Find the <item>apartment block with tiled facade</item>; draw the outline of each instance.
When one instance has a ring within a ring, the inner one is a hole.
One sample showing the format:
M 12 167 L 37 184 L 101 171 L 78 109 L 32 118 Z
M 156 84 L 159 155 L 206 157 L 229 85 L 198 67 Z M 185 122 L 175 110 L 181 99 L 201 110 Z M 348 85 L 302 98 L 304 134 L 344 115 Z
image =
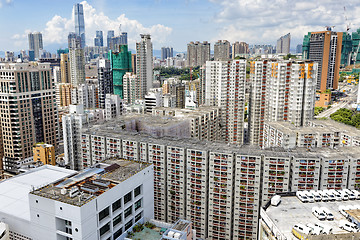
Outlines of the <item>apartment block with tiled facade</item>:
M 33 145 L 38 142 L 43 142 L 53 145 L 56 149 L 58 134 L 58 123 L 54 84 L 50 72 L 50 64 L 46 63 L 0 63 L 0 109 L 1 123 L 3 160 L 4 169 L 13 172 L 17 172 L 22 163 L 32 160 L 33 153 L 32 150 Z

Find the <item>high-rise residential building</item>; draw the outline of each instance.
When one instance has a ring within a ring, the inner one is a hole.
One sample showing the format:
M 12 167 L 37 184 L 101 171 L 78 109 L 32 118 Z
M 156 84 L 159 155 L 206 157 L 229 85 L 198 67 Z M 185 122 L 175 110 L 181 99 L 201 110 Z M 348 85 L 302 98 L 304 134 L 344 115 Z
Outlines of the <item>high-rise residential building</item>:
M 55 156 L 55 149 L 53 145 L 42 143 L 38 143 L 34 145 L 33 150 L 33 158 L 34 162 L 41 162 L 45 165 L 47 164 L 55 166 L 56 165 Z
M 73 42 L 72 39 L 76 39 L 77 37 L 75 33 L 76 32 L 69 32 L 68 37 L 68 48 L 71 49 L 69 48 L 73 48 L 75 47 L 71 45 L 74 43 L 75 43 L 77 42 Z
M 290 33 L 287 34 L 281 37 L 277 40 L 276 53 L 290 54 L 290 43 L 291 37 Z
M 210 61 L 206 62 L 205 99 L 205 105 L 212 106 L 217 106 L 221 108 L 222 123 L 223 129 L 223 139 L 227 142 L 239 144 L 243 144 L 244 136 L 244 128 L 243 130 L 244 122 L 245 100 L 246 63 L 246 60 L 233 60 L 231 61 Z
M 80 104 L 84 106 L 84 108 L 89 109 L 99 108 L 99 100 L 98 85 L 96 84 L 80 84 L 82 85 L 72 86 L 71 91 L 71 103 L 74 104 Z
M 74 9 L 75 27 L 75 35 L 81 38 L 80 47 L 83 48 L 85 47 L 85 27 L 84 16 L 83 5 L 78 3 L 74 5 Z
M 123 98 L 125 103 L 130 104 L 134 104 L 136 99 L 139 99 L 140 93 L 139 88 L 136 87 L 137 81 L 137 75 L 132 73 L 133 72 L 127 72 L 123 77 Z
M 69 55 L 67 54 L 61 54 L 60 57 L 60 63 L 61 79 L 61 83 L 71 83 L 71 73 L 70 68 Z
M 111 67 L 113 83 L 113 93 L 120 96 L 121 99 L 124 99 L 124 88 L 123 77 L 125 73 L 130 72 L 132 71 L 131 58 L 131 52 L 127 50 L 129 49 L 127 45 L 120 45 L 118 50 L 117 52 L 109 51 L 109 58 Z
M 171 47 L 162 47 L 161 50 L 161 60 L 163 60 L 164 62 L 165 59 L 173 57 L 173 48 Z
M 232 59 L 236 59 L 234 58 L 240 55 L 249 54 L 249 45 L 245 42 L 241 42 L 235 41 L 237 42 L 233 43 L 232 48 Z
M 250 143 L 261 146 L 263 145 L 263 130 L 265 121 L 288 121 L 297 126 L 306 126 L 313 117 L 313 113 L 315 104 L 316 77 L 317 71 L 317 64 L 311 61 L 299 61 L 295 62 L 287 61 L 273 61 L 265 59 L 265 60 L 251 62 L 250 69 L 250 75 L 252 83 L 251 88 L 249 110 L 249 129 Z
M 214 60 L 217 61 L 226 61 L 230 59 L 230 55 L 231 47 L 230 42 L 226 40 L 220 40 L 214 44 Z
M 33 33 L 29 33 L 28 36 L 29 46 L 29 50 L 34 51 L 34 55 L 35 59 L 39 59 L 40 57 L 40 50 L 44 49 L 43 48 L 43 44 L 42 35 L 40 32 L 35 32 Z
M 99 30 L 100 31 L 96 31 L 96 37 L 94 39 L 94 46 L 97 47 L 103 47 L 103 32 Z
M 111 68 L 110 61 L 106 59 L 99 59 L 98 62 L 98 81 L 99 101 L 99 107 L 104 109 L 105 107 L 105 99 L 107 94 L 113 94 L 114 89 L 113 88 L 113 81 Z
M 127 34 L 127 32 L 121 32 L 119 36 L 115 36 L 111 37 L 110 39 L 108 34 L 108 49 L 113 51 L 114 52 L 118 52 L 121 45 L 128 45 Z M 111 34 L 110 37 L 112 34 L 111 32 Z
M 201 43 L 197 41 L 194 43 L 195 42 L 190 42 L 187 46 L 186 62 L 186 66 L 190 67 L 201 66 L 207 62 L 205 61 L 210 61 L 210 45 L 211 44 L 206 41 L 202 43 Z
M 81 39 L 77 37 L 71 39 L 71 46 L 72 46 L 69 50 L 70 73 L 71 83 L 74 86 L 81 84 L 85 82 L 85 64 L 84 51 L 81 47 Z
M 0 81 L 2 88 L 0 88 L 0 111 L 2 115 L 1 120 L 1 129 L 4 158 L 4 169 L 16 173 L 23 162 L 31 161 L 33 156 L 32 148 L 35 143 L 44 142 L 57 147 L 58 126 L 55 90 L 51 76 L 50 63 L 35 63 L 31 64 L 25 63 L 2 63 L 0 66 Z
M 151 40 L 150 34 L 140 34 L 141 38 L 141 41 L 136 43 L 136 67 L 137 83 L 137 87 L 139 90 L 139 96 L 136 97 L 139 99 L 143 99 L 149 90 L 153 85 L 153 48 Z
M 71 97 L 72 85 L 69 83 L 57 83 L 56 85 L 55 83 L 56 95 L 56 102 L 58 107 L 65 107 L 71 104 Z
M 123 101 L 118 95 L 112 94 L 106 94 L 105 103 L 105 117 L 106 119 L 110 119 L 115 118 L 123 114 L 124 110 L 123 109 Z
M 303 47 L 303 56 L 305 59 L 309 59 L 317 63 L 318 63 L 317 84 L 317 88 L 320 92 L 324 92 L 328 89 L 337 89 L 338 87 L 339 73 L 341 58 L 343 32 L 336 32 L 329 30 L 328 31 L 310 32 L 304 36 Z
M 131 56 L 131 60 L 132 72 L 134 74 L 136 74 L 136 68 L 137 70 L 136 65 L 136 54 L 132 54 Z
M 107 33 L 107 46 L 109 50 L 110 48 L 111 40 L 115 35 L 114 30 L 109 30 Z

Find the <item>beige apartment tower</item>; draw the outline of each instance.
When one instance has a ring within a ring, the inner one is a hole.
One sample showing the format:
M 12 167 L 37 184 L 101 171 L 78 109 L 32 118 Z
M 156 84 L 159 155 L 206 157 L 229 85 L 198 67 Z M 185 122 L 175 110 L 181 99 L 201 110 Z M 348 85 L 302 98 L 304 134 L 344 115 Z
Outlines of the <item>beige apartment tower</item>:
M 4 169 L 16 173 L 23 162 L 32 161 L 33 153 L 32 148 L 34 143 L 41 142 L 45 142 L 56 147 L 57 143 L 58 129 L 58 122 L 55 95 L 55 91 L 51 77 L 49 63 L 8 63 L 0 63 L 0 100 L 1 128 L 3 137 Z

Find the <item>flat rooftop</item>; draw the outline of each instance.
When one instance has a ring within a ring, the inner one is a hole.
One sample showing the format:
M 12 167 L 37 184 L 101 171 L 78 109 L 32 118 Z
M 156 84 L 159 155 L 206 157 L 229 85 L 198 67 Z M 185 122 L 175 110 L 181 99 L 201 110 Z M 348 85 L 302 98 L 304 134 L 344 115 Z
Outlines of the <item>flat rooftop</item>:
M 66 169 L 49 165 L 46 165 L 41 167 L 32 169 L 25 173 L 7 179 L 0 182 L 0 216 L 3 214 L 15 216 L 25 220 L 30 221 L 29 194 L 33 189 L 42 186 L 47 185 L 58 180 L 67 177 L 77 172 L 75 171 Z
M 81 206 L 94 199 L 137 173 L 151 165 L 147 163 L 145 163 L 125 160 L 117 158 L 106 160 L 91 167 L 53 183 L 34 190 L 30 193 L 32 194 L 77 206 Z
M 332 234 L 346 234 L 350 232 L 343 230 L 339 227 L 339 220 L 347 220 L 339 211 L 338 207 L 341 205 L 347 206 L 348 205 L 360 205 L 360 200 L 336 201 L 323 202 L 323 201 L 311 203 L 303 203 L 295 196 L 281 196 L 281 201 L 278 206 L 274 206 L 270 205 L 266 210 L 267 215 L 284 235 L 288 239 L 296 239 L 292 232 L 292 227 L 296 224 L 321 223 L 332 228 Z M 329 209 L 334 216 L 334 220 L 332 221 L 324 220 L 326 221 L 321 221 L 312 214 L 312 207 L 325 207 Z

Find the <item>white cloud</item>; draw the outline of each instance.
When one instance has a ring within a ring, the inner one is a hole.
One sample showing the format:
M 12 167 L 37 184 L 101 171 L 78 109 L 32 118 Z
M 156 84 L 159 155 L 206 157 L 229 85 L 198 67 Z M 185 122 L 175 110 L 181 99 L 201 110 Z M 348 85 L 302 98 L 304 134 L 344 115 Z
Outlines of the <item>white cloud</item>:
M 13 0 L 0 0 L 0 8 L 5 7 L 3 6 L 8 6 L 12 4 Z
M 281 36 L 290 32 L 294 41 L 300 43 L 307 32 L 323 30 L 326 25 L 335 26 L 334 31 L 346 31 L 346 22 L 344 14 L 347 15 L 348 21 L 352 23 L 352 32 L 360 27 L 360 19 L 356 17 L 360 9 L 360 5 L 358 0 L 349 0 L 345 2 L 332 0 L 319 0 L 315 1 L 311 0 L 210 0 L 211 2 L 221 5 L 219 12 L 214 16 L 214 22 L 222 26 L 218 33 L 211 41 L 213 42 L 219 39 L 226 39 L 230 41 L 246 41 L 250 43 L 274 43 Z M 346 6 L 346 13 L 343 7 Z
M 128 41 L 131 48 L 135 48 L 135 43 L 140 40 L 139 33 L 147 33 L 151 34 L 154 45 L 159 46 L 167 41 L 168 36 L 172 33 L 172 28 L 159 24 L 148 27 L 146 27 L 141 23 L 136 20 L 129 19 L 123 13 L 115 19 L 111 19 L 102 12 L 97 10 L 87 2 L 83 1 L 85 25 L 86 44 L 90 46 L 94 45 L 94 39 L 96 30 L 102 30 L 104 35 L 104 43 L 106 46 L 106 35 L 108 30 L 115 30 L 115 34 L 118 34 L 120 23 L 122 30 L 128 32 Z M 56 15 L 46 23 L 46 27 L 41 31 L 43 34 L 44 48 L 48 44 L 54 44 L 54 43 L 67 45 L 67 37 L 69 32 L 74 32 L 74 18 L 72 12 L 72 17 L 68 18 Z M 13 38 L 19 37 L 17 33 Z

